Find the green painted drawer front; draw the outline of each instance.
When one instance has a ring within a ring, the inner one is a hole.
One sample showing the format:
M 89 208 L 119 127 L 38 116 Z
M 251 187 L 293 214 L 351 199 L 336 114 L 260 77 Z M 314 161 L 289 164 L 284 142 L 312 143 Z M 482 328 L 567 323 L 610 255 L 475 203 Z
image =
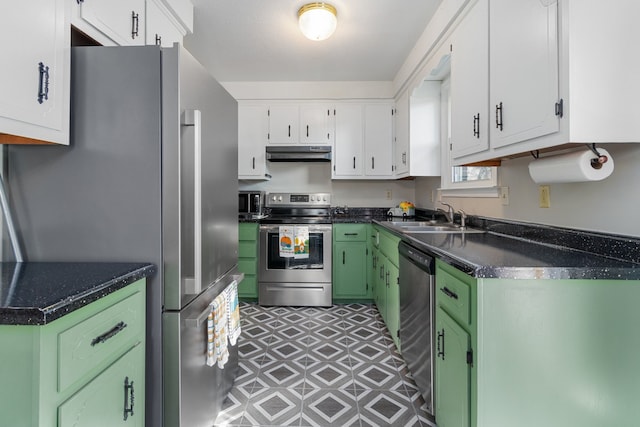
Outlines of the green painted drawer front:
M 253 241 L 257 240 L 258 230 L 258 223 L 239 223 L 239 240 L 253 240 Z
M 238 267 L 239 271 L 245 273 L 245 275 L 248 274 L 257 274 L 257 264 L 256 260 L 243 259 L 239 259 L 238 263 Z
M 381 252 L 397 267 L 399 266 L 399 257 L 398 246 L 400 239 L 387 231 L 380 228 L 379 233 L 379 247 Z
M 239 241 L 239 258 L 253 258 L 257 257 L 258 251 L 258 246 L 257 242 L 253 241 Z
M 144 312 L 145 302 L 143 293 L 138 292 L 107 308 L 75 326 L 60 333 L 58 337 L 59 356 L 59 391 L 63 390 L 83 376 L 95 366 L 110 358 L 127 346 L 131 347 L 144 333 Z
M 453 276 L 443 269 L 438 269 L 436 275 L 436 298 L 438 305 L 442 307 L 455 319 L 466 325 L 471 324 L 470 290 L 469 286 L 464 282 Z
M 58 409 L 58 418 L 59 426 L 87 427 L 104 426 L 115 427 L 120 426 L 143 427 L 145 418 L 144 397 L 144 370 L 140 368 L 144 366 L 144 346 L 137 346 L 128 352 L 65 402 Z M 133 396 L 130 388 L 125 391 L 125 378 L 133 388 Z M 133 404 L 132 413 L 127 411 L 127 418 L 124 417 L 125 409 L 130 409 Z
M 253 300 L 258 298 L 257 276 L 258 270 L 258 237 L 259 227 L 257 223 L 239 223 L 239 251 L 238 268 L 240 272 L 244 273 L 244 278 L 240 283 L 238 289 L 238 296 L 242 299 L 249 299 Z
M 349 241 L 365 242 L 367 238 L 367 224 L 335 224 L 333 227 L 333 237 L 334 241 L 344 242 Z

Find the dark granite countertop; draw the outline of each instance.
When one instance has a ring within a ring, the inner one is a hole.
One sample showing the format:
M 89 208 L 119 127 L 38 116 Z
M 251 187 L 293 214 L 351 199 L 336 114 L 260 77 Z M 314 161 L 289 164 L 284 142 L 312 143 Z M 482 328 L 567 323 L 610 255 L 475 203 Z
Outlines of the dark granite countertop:
M 138 280 L 152 275 L 156 270 L 152 264 L 145 263 L 49 262 L 2 262 L 0 266 L 0 324 L 25 325 L 44 325 L 105 296 Z
M 398 232 L 385 221 L 376 221 L 400 237 L 409 244 L 430 253 L 476 278 L 523 279 L 592 279 L 615 280 L 640 280 L 640 263 L 638 259 L 640 252 L 640 239 L 596 233 L 582 232 L 575 230 L 477 218 L 471 218 L 471 226 L 484 229 L 486 233 L 431 233 L 407 234 Z

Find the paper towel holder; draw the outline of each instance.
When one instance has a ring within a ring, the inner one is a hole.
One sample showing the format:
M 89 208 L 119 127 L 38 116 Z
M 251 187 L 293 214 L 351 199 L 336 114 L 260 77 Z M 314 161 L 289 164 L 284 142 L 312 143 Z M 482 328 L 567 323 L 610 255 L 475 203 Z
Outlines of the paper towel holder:
M 603 155 L 599 152 L 598 151 L 595 143 L 591 144 L 592 145 L 587 144 L 587 145 L 591 150 L 597 157 L 598 158 L 591 159 L 591 166 L 595 169 L 601 169 L 603 164 L 607 162 L 608 160 L 608 156 Z
M 598 151 L 595 143 L 590 144 L 586 144 L 589 149 L 598 157 L 591 159 L 591 164 L 592 168 L 597 169 L 601 169 L 603 164 L 609 160 L 608 156 L 602 154 Z M 535 160 L 540 159 L 540 150 L 534 150 L 529 152 Z

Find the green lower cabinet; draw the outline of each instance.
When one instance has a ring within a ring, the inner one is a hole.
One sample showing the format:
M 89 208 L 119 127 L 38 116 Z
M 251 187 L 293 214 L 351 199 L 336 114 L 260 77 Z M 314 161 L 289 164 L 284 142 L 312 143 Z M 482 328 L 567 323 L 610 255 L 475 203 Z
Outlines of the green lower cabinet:
M 358 242 L 335 242 L 333 250 L 333 296 L 334 300 L 362 300 L 370 298 L 370 294 L 366 277 L 367 255 L 366 244 Z
M 140 280 L 45 325 L 0 325 L 0 379 L 0 425 L 15 427 L 72 427 L 117 426 L 121 425 L 141 427 L 145 425 L 145 280 Z M 133 382 L 132 388 L 124 386 Z
M 372 291 L 367 279 L 368 252 L 367 239 L 368 224 L 334 224 L 333 228 L 332 269 L 332 294 L 334 302 L 341 302 L 370 301 L 372 297 Z
M 435 306 L 435 328 L 433 340 L 434 346 L 433 356 L 435 361 L 434 390 L 435 416 L 438 427 L 476 427 L 477 377 L 477 365 L 480 358 L 477 354 L 477 325 L 476 304 L 477 296 L 477 280 L 472 277 L 437 259 L 436 263 Z
M 374 301 L 398 350 L 402 350 L 399 336 L 400 320 L 398 253 L 399 238 L 373 224 L 371 231 L 371 245 L 370 278 L 373 284 L 373 293 Z
M 60 406 L 58 411 L 59 427 L 94 427 L 100 425 L 112 427 L 123 426 L 144 427 L 144 418 L 141 416 L 145 409 L 143 404 L 144 380 L 144 373 L 139 363 L 140 357 L 144 358 L 143 346 L 137 346 L 130 350 L 108 368 Z
M 437 373 L 435 381 L 435 410 L 438 427 L 470 427 L 470 366 L 467 362 L 467 354 L 471 349 L 471 342 L 469 334 L 439 306 L 436 311 L 435 340 L 435 368 Z
M 238 298 L 245 301 L 257 301 L 258 297 L 258 282 L 257 278 L 258 272 L 258 253 L 259 223 L 239 223 L 239 239 L 238 270 L 244 274 L 244 279 L 238 284 Z

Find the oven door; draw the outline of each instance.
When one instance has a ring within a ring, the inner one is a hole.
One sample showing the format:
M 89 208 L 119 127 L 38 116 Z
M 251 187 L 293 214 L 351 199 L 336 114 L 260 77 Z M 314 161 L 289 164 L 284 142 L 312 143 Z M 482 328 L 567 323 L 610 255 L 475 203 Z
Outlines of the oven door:
M 262 224 L 260 228 L 260 268 L 258 277 L 260 282 L 281 283 L 287 282 L 292 283 L 331 283 L 331 262 L 332 228 L 331 224 L 287 224 L 288 227 L 308 227 L 309 235 L 309 258 L 280 257 L 279 232 L 281 228 L 277 225 L 268 225 Z

